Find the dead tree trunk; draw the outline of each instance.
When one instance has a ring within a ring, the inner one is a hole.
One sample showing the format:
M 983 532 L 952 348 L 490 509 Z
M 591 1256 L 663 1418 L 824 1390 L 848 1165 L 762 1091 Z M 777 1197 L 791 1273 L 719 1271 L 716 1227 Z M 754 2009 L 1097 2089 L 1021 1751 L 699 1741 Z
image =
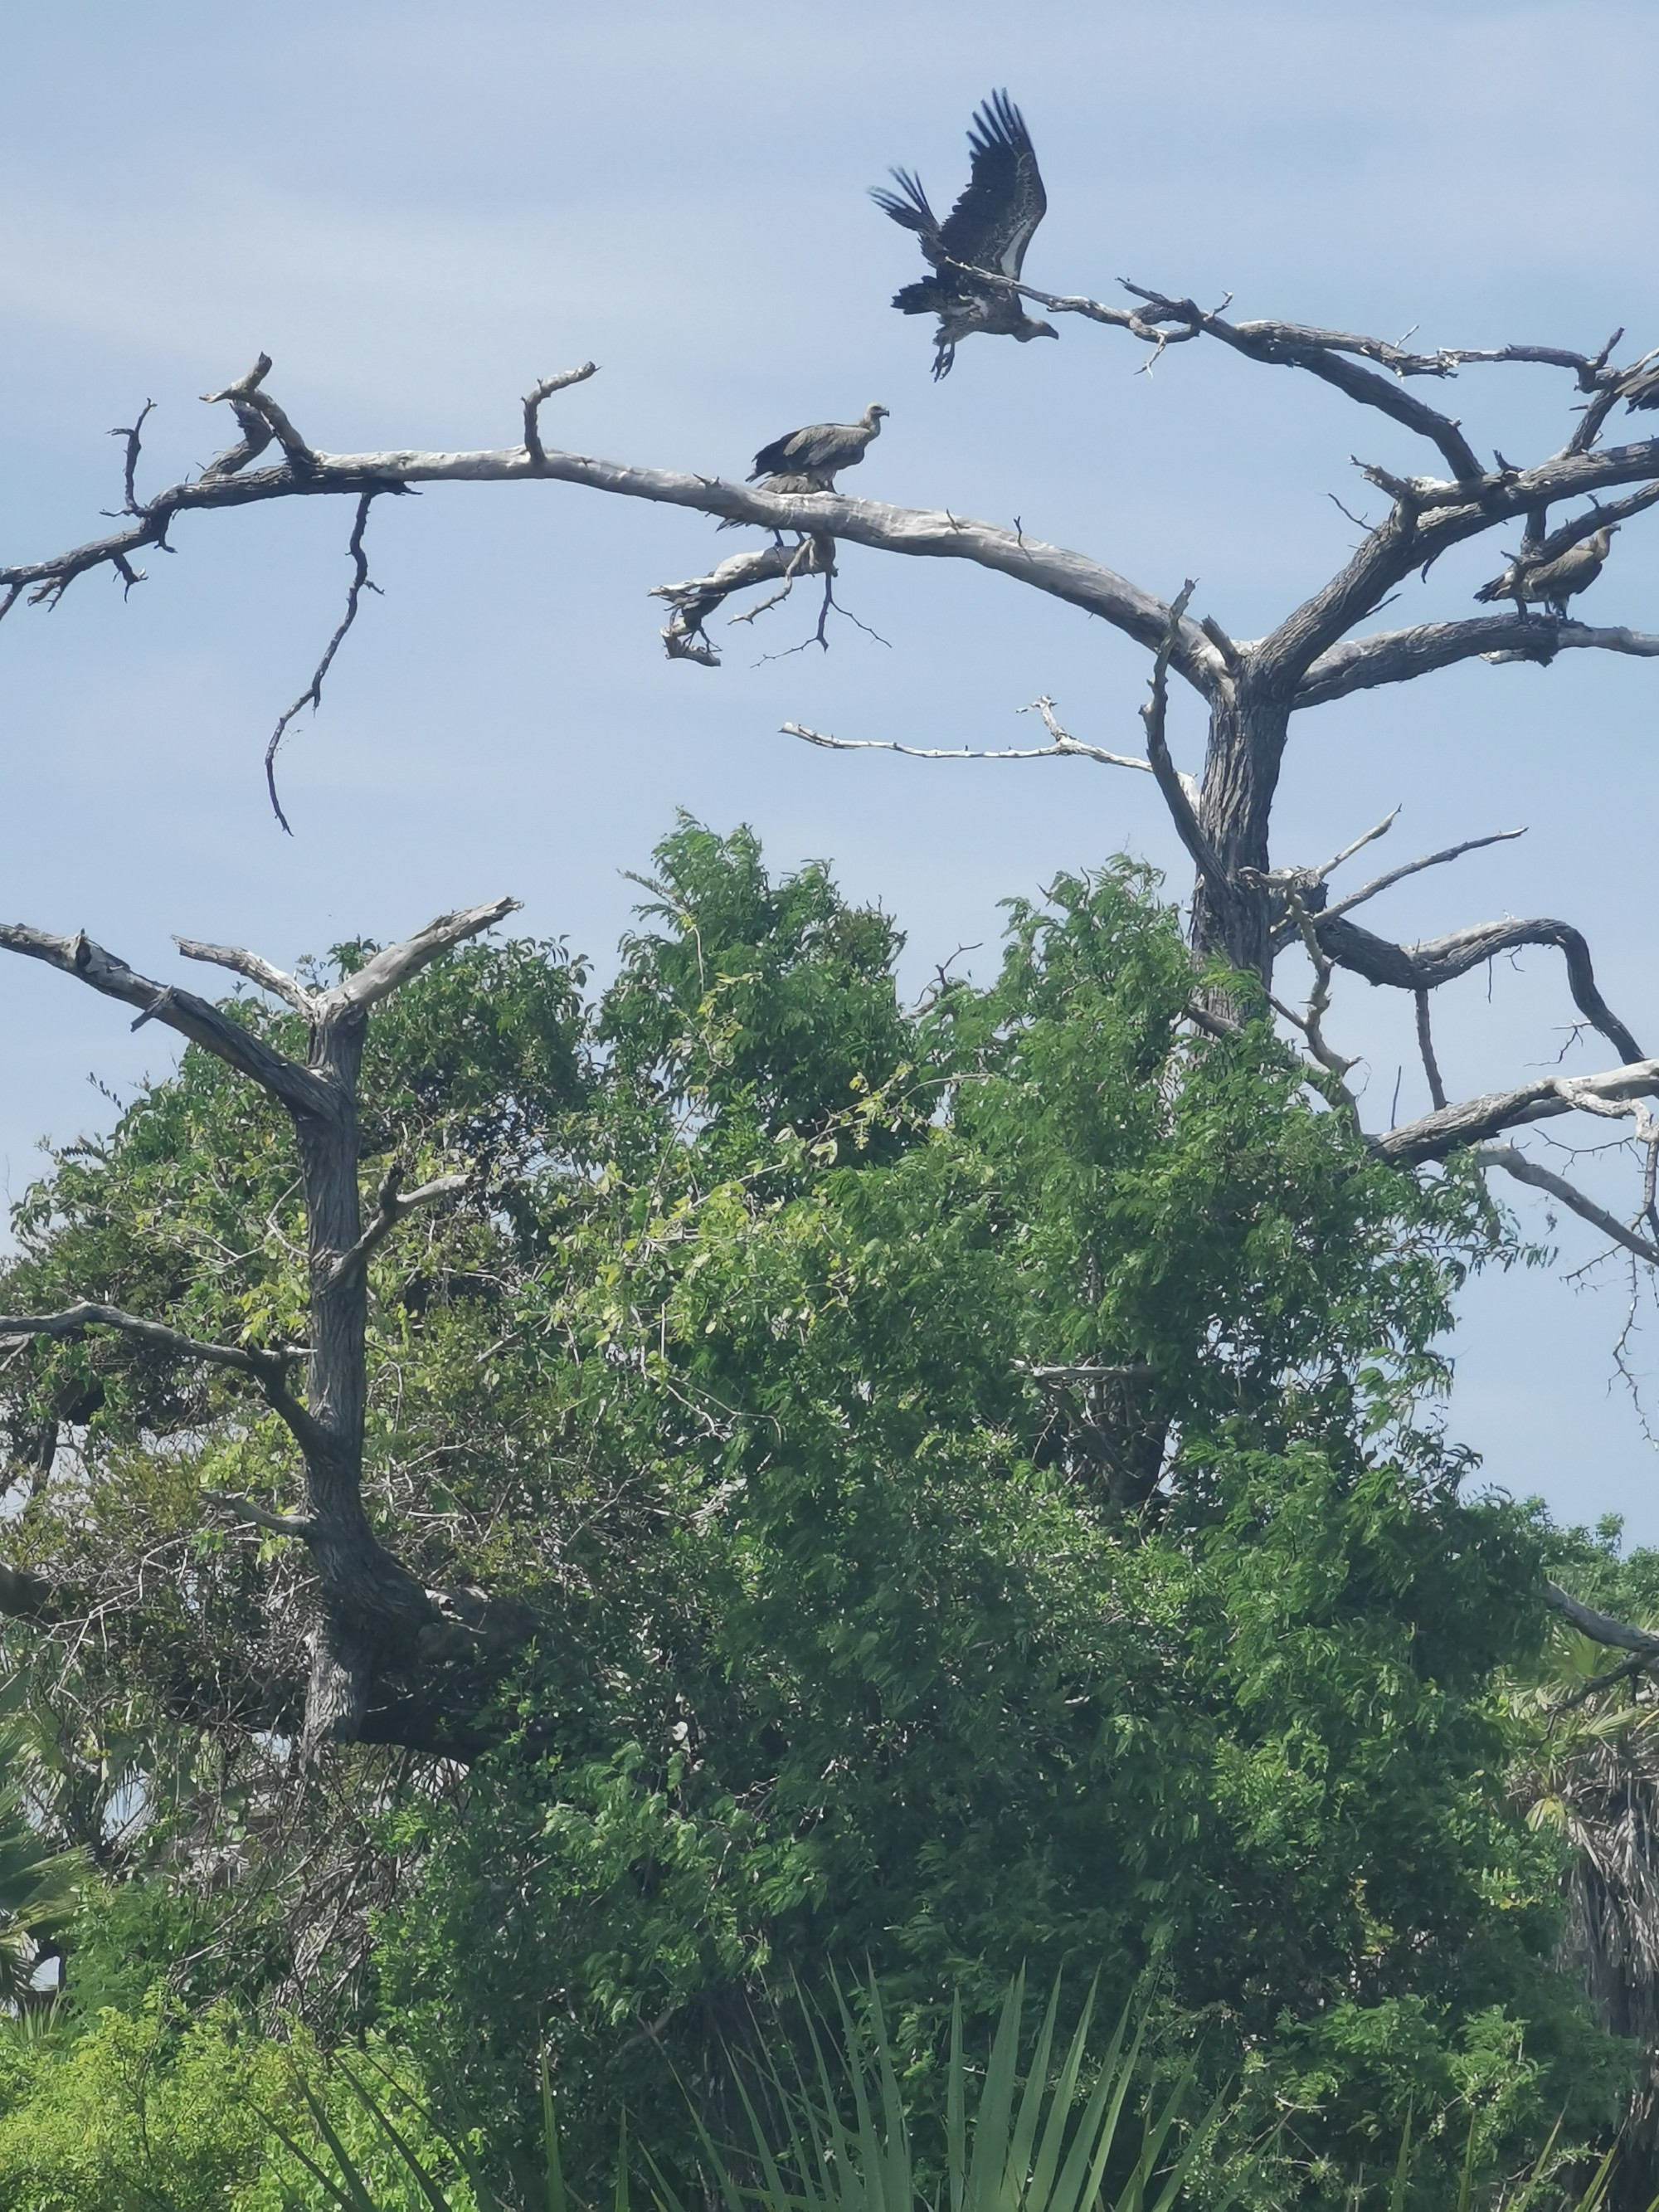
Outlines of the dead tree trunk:
M 1189 937 L 1200 958 L 1224 957 L 1234 969 L 1270 982 L 1275 951 L 1268 897 L 1258 881 L 1270 868 L 1270 817 L 1288 728 L 1289 709 L 1253 678 L 1247 665 L 1218 691 L 1212 704 L 1198 822 L 1218 868 L 1199 868 L 1190 908 Z
M 309 1346 L 210 1345 L 154 1321 L 88 1303 L 52 1315 L 0 1317 L 0 1337 L 71 1336 L 95 1328 L 118 1330 L 184 1359 L 199 1360 L 247 1376 L 289 1430 L 301 1455 L 302 1503 L 299 1510 L 278 1514 L 247 1498 L 206 1493 L 215 1510 L 306 1546 L 315 1575 L 311 1671 L 304 1693 L 303 1747 L 312 1755 L 324 1744 L 368 1737 L 458 1751 L 471 1747 L 471 1721 L 491 1663 L 527 1632 L 529 1616 L 514 1601 L 425 1589 L 374 1529 L 362 1504 L 368 1259 L 408 1212 L 457 1192 L 465 1178 L 452 1175 L 405 1193 L 389 1175 L 365 1226 L 359 1187 L 358 1080 L 371 1009 L 446 951 L 500 921 L 517 903 L 502 899 L 439 919 L 406 942 L 379 953 L 332 988 L 317 992 L 246 951 L 179 940 L 185 956 L 228 968 L 277 997 L 306 1019 L 309 1037 L 303 1063 L 276 1052 L 207 1000 L 140 976 L 83 935 L 64 939 L 21 925 L 0 928 L 0 946 L 40 959 L 165 1024 L 259 1085 L 287 1109 L 296 1134 L 307 1228 Z M 28 1577 L 15 1608 L 0 1578 L 0 1607 L 50 1619 L 74 1612 L 71 1594 L 46 1591 Z M 304 1398 L 293 1394 L 292 1375 L 304 1363 Z
M 1565 599 L 1533 588 L 1545 568 L 1659 502 L 1659 437 L 1602 442 L 1615 414 L 1659 409 L 1659 372 L 1650 357 L 1615 362 L 1620 331 L 1595 354 L 1544 344 L 1413 352 L 1400 343 L 1276 319 L 1235 322 L 1186 298 L 1128 283 L 1128 307 L 1044 293 L 991 269 L 982 283 L 1164 353 L 1193 341 L 1221 345 L 1259 371 L 1304 374 L 1427 445 L 1437 474 L 1404 475 L 1368 462 L 1360 474 L 1382 506 L 1340 569 L 1260 641 L 1235 644 L 1215 617 L 1188 615 L 1192 585 L 1169 601 L 1085 554 L 941 507 L 911 510 L 831 490 L 783 494 L 709 475 L 610 461 L 546 446 L 539 426 L 544 402 L 593 374 L 592 363 L 538 383 L 522 401 L 522 442 L 491 450 L 332 453 L 313 447 L 267 390 L 269 357 L 210 398 L 231 409 L 240 436 L 197 474 L 140 496 L 141 416 L 126 435 L 122 507 L 110 533 L 43 558 L 0 567 L 0 617 L 23 599 L 52 605 L 80 575 L 108 568 L 130 586 L 143 579 L 133 561 L 189 517 L 272 501 L 346 495 L 353 502 L 353 578 L 343 615 L 308 685 L 271 734 L 266 771 L 293 717 L 319 690 L 368 585 L 364 533 L 374 500 L 434 483 L 564 484 L 757 527 L 771 540 L 659 592 L 672 611 L 664 636 L 670 655 L 709 667 L 719 664 L 707 627 L 737 593 L 767 588 L 744 621 L 819 579 L 825 629 L 838 550 L 848 544 L 910 558 L 969 562 L 1106 623 L 1154 658 L 1144 757 L 1080 743 L 1038 701 L 1052 743 L 997 751 L 835 737 L 786 723 L 792 735 L 833 749 L 910 751 L 932 758 L 1074 756 L 1153 775 L 1197 873 L 1190 925 L 1195 952 L 1267 983 L 1280 949 L 1298 944 L 1316 977 L 1304 1013 L 1273 1003 L 1303 1037 L 1318 1086 L 1360 1118 L 1342 1078 L 1352 1065 L 1325 1036 L 1333 975 L 1344 970 L 1413 992 L 1432 1112 L 1367 1139 L 1378 1156 L 1406 1167 L 1472 1150 L 1479 1164 L 1545 1188 L 1634 1255 L 1659 1266 L 1659 1069 L 1601 1000 L 1582 938 L 1560 921 L 1508 921 L 1415 946 L 1390 945 L 1346 918 L 1403 877 L 1513 832 L 1468 838 L 1332 901 L 1327 879 L 1389 824 L 1376 824 L 1316 867 L 1272 853 L 1271 812 L 1292 716 L 1366 689 L 1405 684 L 1461 662 L 1549 663 L 1569 651 L 1659 658 L 1659 634 L 1569 619 Z M 361 1288 L 330 1273 L 356 1233 L 348 1108 L 361 1035 L 323 1025 L 300 1099 L 258 1073 L 293 1111 L 313 1182 L 313 1339 L 309 1401 L 289 1420 L 306 1455 L 308 1516 L 285 1529 L 307 1542 L 317 1566 L 320 1622 L 308 1726 L 320 1735 L 374 1726 L 361 1686 L 386 1674 L 386 1656 L 438 1632 L 419 1626 L 422 1601 L 363 1522 L 360 1496 L 361 1407 L 343 1382 L 361 1355 Z M 1447 1100 L 1431 1037 L 1429 994 L 1493 951 L 1522 942 L 1559 945 L 1579 1010 L 1620 1055 L 1620 1065 L 1581 1076 L 1553 1072 L 1464 1100 Z M 1510 363 L 1565 374 L 1577 398 L 1565 443 L 1525 467 L 1475 444 L 1460 420 L 1416 396 L 1460 374 Z M 1544 1117 L 1583 1113 L 1624 1117 L 1644 1162 L 1641 1206 L 1624 1222 L 1500 1136 Z M 1522 532 L 1500 573 L 1474 593 L 1482 612 L 1384 630 L 1362 628 L 1455 547 L 1511 526 Z M 1209 731 L 1202 783 L 1177 769 L 1164 739 L 1165 693 L 1172 674 L 1203 701 Z M 52 1597 L 21 1579 L 16 1596 L 49 1612 Z M 224 1346 L 194 1352 L 232 1364 Z

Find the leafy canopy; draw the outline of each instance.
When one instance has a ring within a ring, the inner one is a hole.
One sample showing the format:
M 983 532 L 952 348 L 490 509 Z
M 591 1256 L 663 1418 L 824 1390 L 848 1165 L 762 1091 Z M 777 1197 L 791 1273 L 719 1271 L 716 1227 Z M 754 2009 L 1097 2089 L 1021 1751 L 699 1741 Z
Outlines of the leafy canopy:
M 1547 2114 L 1590 2125 L 1618 2074 L 1551 1964 L 1559 1846 L 1510 1808 L 1492 1680 L 1538 1644 L 1539 1527 L 1461 1488 L 1466 1464 L 1436 1425 L 1451 1298 L 1466 1270 L 1504 1248 L 1470 1182 L 1385 1168 L 1316 1097 L 1263 1020 L 1218 1038 L 1193 1032 L 1191 960 L 1146 872 L 1120 863 L 1012 906 L 1001 973 L 900 1002 L 893 923 L 843 902 L 822 866 L 774 881 L 752 838 L 681 823 L 659 849 L 647 905 L 604 994 L 554 946 L 471 947 L 410 988 L 372 1034 L 374 1143 L 422 1176 L 465 1165 L 467 1196 L 385 1246 L 374 1262 L 369 1500 L 397 1548 L 432 1580 L 518 1589 L 541 1623 L 494 1712 L 498 1746 L 464 1778 L 357 1753 L 356 1796 L 311 1801 L 279 1753 L 303 1656 L 304 1572 L 281 1540 L 227 1534 L 201 1513 L 203 1484 L 288 1502 L 288 1442 L 234 1387 L 103 1342 L 33 1349 L 3 1381 L 17 1461 L 51 1422 L 76 1449 L 35 1474 L 15 1531 L 31 1561 L 94 1585 L 123 1628 L 58 1665 L 52 1710 L 149 1721 L 137 1762 L 174 1777 L 124 1871 L 194 1893 L 207 1926 L 191 1952 L 200 1991 L 296 1991 L 325 2032 L 376 2020 L 455 2075 L 458 2096 L 533 2133 L 533 2050 L 623 2098 L 660 2098 L 665 2063 L 702 2080 L 758 1990 L 828 1959 L 880 1973 L 900 2035 L 926 2052 L 951 1989 L 991 2011 L 1014 1970 L 1081 1966 L 1120 1990 L 1150 1968 L 1172 2015 L 1207 2024 L 1209 2059 L 1294 2126 L 1311 2168 L 1397 2143 L 1404 2116 L 1473 2100 L 1492 2159 Z M 292 1334 L 301 1301 L 293 1165 L 283 1126 L 218 1066 L 194 1054 L 24 1200 L 6 1297 L 40 1306 L 87 1295 L 163 1313 L 199 1334 Z M 255 1955 L 205 1881 L 226 1819 L 238 1823 L 239 1882 L 273 1899 Z M 306 1967 L 300 1932 L 321 1885 L 344 1895 L 328 1972 Z M 280 1036 L 286 1019 L 240 1000 L 240 1018 Z

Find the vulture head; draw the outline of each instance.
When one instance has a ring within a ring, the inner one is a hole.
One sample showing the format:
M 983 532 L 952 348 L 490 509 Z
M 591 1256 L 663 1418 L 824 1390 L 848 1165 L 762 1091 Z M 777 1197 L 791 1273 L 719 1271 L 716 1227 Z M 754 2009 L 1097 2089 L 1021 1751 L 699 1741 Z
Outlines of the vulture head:
M 1024 343 L 1036 337 L 1044 337 L 1057 338 L 1060 334 L 1054 326 L 1040 319 L 1023 318 L 1012 333 L 1019 342 Z

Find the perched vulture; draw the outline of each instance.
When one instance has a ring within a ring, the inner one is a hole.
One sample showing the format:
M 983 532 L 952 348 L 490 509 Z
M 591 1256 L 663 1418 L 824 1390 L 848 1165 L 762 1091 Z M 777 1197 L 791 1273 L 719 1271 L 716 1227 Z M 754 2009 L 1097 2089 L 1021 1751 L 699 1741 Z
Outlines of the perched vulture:
M 1547 562 L 1534 566 L 1516 561 L 1499 576 L 1481 587 L 1475 596 L 1480 602 L 1489 603 L 1505 599 L 1543 604 L 1557 619 L 1565 619 L 1567 601 L 1595 582 L 1609 552 L 1611 537 L 1620 526 L 1612 522 Z
M 749 481 L 765 478 L 762 489 L 780 493 L 834 491 L 836 473 L 860 462 L 867 447 L 879 433 L 880 422 L 890 411 L 878 403 L 870 404 L 856 424 L 817 423 L 782 435 L 757 453 Z
M 933 275 L 900 289 L 891 303 L 907 314 L 935 313 L 939 317 L 933 374 L 936 380 L 950 373 L 957 343 L 975 331 L 1012 336 L 1021 341 L 1059 335 L 1050 324 L 1027 317 L 1017 291 L 976 278 L 972 270 L 994 270 L 1018 281 L 1030 240 L 1047 209 L 1046 196 L 1031 142 L 1021 113 L 1002 90 L 990 96 L 972 118 L 970 180 L 942 225 L 935 216 L 917 176 L 901 168 L 891 171 L 898 190 L 875 188 L 871 196 L 895 222 L 916 233 Z

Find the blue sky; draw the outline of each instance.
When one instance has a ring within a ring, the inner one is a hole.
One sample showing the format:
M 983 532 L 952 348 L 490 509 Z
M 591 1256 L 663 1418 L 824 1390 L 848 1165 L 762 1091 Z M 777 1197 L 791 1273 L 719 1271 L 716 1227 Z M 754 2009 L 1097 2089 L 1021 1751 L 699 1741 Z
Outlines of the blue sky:
M 1236 308 L 1443 343 L 1659 344 L 1653 13 L 1644 4 L 714 4 L 708 8 L 292 3 L 282 15 L 64 3 L 10 22 L 0 111 L 9 227 L 0 264 L 0 557 L 29 557 L 92 534 L 119 490 L 111 427 L 153 397 L 147 481 L 201 464 L 228 434 L 197 398 L 270 351 L 273 388 L 320 447 L 507 444 L 534 377 L 592 356 L 602 374 L 549 406 L 544 434 L 586 452 L 731 475 L 785 428 L 884 401 L 892 414 L 851 489 L 1006 521 L 1085 550 L 1164 594 L 1197 575 L 1198 602 L 1238 636 L 1259 633 L 1340 561 L 1353 532 L 1328 494 L 1366 509 L 1351 456 L 1433 467 L 1413 440 L 1304 379 L 1189 346 L 1157 368 L 1122 337 L 1068 322 L 1060 345 L 969 344 L 946 385 L 930 384 L 927 331 L 886 306 L 914 252 L 864 196 L 892 161 L 917 166 L 939 200 L 962 182 L 969 112 L 1005 82 L 1028 115 L 1051 196 L 1027 271 L 1038 284 L 1109 297 L 1123 275 Z M 717 826 L 752 821 L 779 866 L 823 855 L 906 927 L 916 980 L 958 945 L 995 946 L 998 900 L 1124 848 L 1182 872 L 1146 779 L 1076 764 L 946 766 L 815 753 L 775 734 L 787 718 L 852 737 L 988 746 L 1030 741 L 1017 709 L 1047 691 L 1079 737 L 1132 750 L 1145 666 L 1101 625 L 978 573 L 847 553 L 842 596 L 888 643 L 841 625 L 832 650 L 766 659 L 806 635 L 804 609 L 733 632 L 717 672 L 663 660 L 651 585 L 694 574 L 735 543 L 698 519 L 552 486 L 434 489 L 374 516 L 374 599 L 284 762 L 291 841 L 264 811 L 258 757 L 338 614 L 349 513 L 331 504 L 186 522 L 128 602 L 101 577 L 0 628 L 8 804 L 4 909 L 49 928 L 84 927 L 149 972 L 172 975 L 171 932 L 250 943 L 281 962 L 349 934 L 398 934 L 438 909 L 514 890 L 531 927 L 608 958 L 653 842 L 682 805 Z M 1403 799 L 1393 857 L 1524 823 L 1528 838 L 1416 881 L 1374 909 L 1375 926 L 1409 938 L 1510 912 L 1563 915 L 1589 931 L 1608 997 L 1645 1042 L 1659 1035 L 1651 912 L 1656 665 L 1572 653 L 1549 670 L 1475 666 L 1306 716 L 1297 727 L 1275 832 L 1278 860 L 1317 860 Z M 1626 1296 L 1617 1268 L 1563 1282 L 1595 1248 L 1570 1224 L 1557 1270 L 1484 1282 L 1468 1296 L 1453 1423 L 1499 1485 L 1659 1540 L 1659 1465 L 1608 1373 Z M 167 1046 L 59 977 L 0 964 L 0 1169 L 15 1194 L 39 1169 L 34 1144 L 108 1119 L 88 1070 L 119 1094 Z M 1500 1086 L 1555 1053 L 1571 1008 L 1542 954 L 1447 994 L 1439 1041 L 1455 1091 Z M 1563 441 L 1571 395 L 1559 374 L 1480 369 L 1441 393 L 1480 446 L 1531 458 Z M 1329 1024 L 1343 1048 L 1366 1052 L 1373 1117 L 1424 1105 L 1399 1008 L 1351 982 Z M 1596 618 L 1659 629 L 1659 520 L 1628 529 L 1596 592 Z M 1447 560 L 1389 620 L 1462 611 L 1492 562 L 1476 550 Z M 1179 757 L 1196 767 L 1202 725 L 1182 700 L 1171 727 Z

